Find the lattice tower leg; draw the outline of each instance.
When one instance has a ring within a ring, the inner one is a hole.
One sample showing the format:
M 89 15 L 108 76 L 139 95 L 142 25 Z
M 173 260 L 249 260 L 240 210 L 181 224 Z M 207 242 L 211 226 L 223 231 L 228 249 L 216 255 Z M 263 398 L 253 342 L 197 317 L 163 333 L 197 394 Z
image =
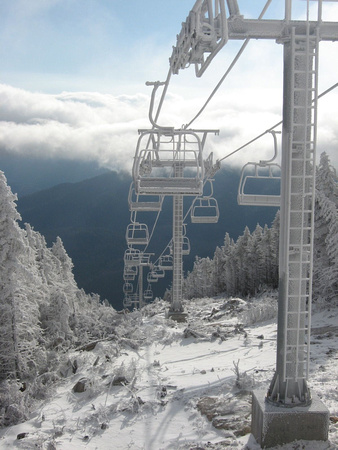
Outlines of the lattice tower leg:
M 139 292 L 139 308 L 140 310 L 143 306 L 143 271 L 143 267 L 140 263 L 139 268 L 138 284 Z
M 268 400 L 287 406 L 296 406 L 309 404 L 311 399 L 306 381 L 308 377 L 311 312 L 313 244 L 315 175 L 315 154 L 316 132 L 318 48 L 318 37 L 310 35 L 308 26 L 306 34 L 297 35 L 297 30 L 293 29 L 290 41 L 284 43 L 284 99 L 283 122 L 282 168 L 279 279 L 279 300 L 277 346 L 277 363 L 276 372 L 268 393 Z
M 175 313 L 183 311 L 182 300 L 183 265 L 183 256 L 182 252 L 183 240 L 183 195 L 174 195 L 173 198 L 173 273 L 172 296 L 171 312 Z M 182 176 L 183 167 L 178 163 L 175 167 L 175 176 L 177 177 Z

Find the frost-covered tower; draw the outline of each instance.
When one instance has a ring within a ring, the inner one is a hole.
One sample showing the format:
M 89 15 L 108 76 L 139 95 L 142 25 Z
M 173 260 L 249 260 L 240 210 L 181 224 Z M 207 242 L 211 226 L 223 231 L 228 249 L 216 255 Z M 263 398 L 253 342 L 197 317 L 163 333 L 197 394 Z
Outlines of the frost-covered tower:
M 324 0 L 318 0 L 310 9 L 310 0 L 302 1 L 306 20 L 292 20 L 292 0 L 285 0 L 285 16 L 283 20 L 266 20 L 261 19 L 271 1 L 267 2 L 258 20 L 246 19 L 241 15 L 237 0 L 227 0 L 227 15 L 224 1 L 198 0 L 184 23 L 171 59 L 174 74 L 193 63 L 198 77 L 202 75 L 214 56 L 229 39 L 241 40 L 254 39 L 274 39 L 284 47 L 284 77 L 281 186 L 279 288 L 279 301 L 276 373 L 266 396 L 253 398 L 253 433 L 262 446 L 272 446 L 298 439 L 322 440 L 327 438 L 328 426 L 328 413 L 324 406 L 312 401 L 311 395 L 307 385 L 309 358 L 311 314 L 315 180 L 318 68 L 318 49 L 320 40 L 338 41 L 338 23 L 322 21 L 322 11 Z M 204 32 L 209 38 L 209 47 L 197 40 Z M 276 197 L 266 199 L 266 204 L 275 203 Z M 315 408 L 308 414 L 310 407 Z M 205 60 L 204 53 L 208 55 Z

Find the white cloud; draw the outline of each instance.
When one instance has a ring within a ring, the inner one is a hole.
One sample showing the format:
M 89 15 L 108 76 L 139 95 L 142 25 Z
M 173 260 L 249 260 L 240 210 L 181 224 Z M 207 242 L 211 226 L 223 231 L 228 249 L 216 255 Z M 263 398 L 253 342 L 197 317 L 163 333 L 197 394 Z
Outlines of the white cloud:
M 116 96 L 93 92 L 66 92 L 54 95 L 31 92 L 5 85 L 0 85 L 0 150 L 28 156 L 46 158 L 65 158 L 81 160 L 94 160 L 105 167 L 130 170 L 135 152 L 139 128 L 151 128 L 148 118 L 149 96 L 142 94 Z M 195 129 L 220 129 L 220 136 L 209 136 L 205 150 L 206 155 L 213 151 L 216 158 L 222 158 L 243 145 L 280 121 L 282 116 L 282 100 L 281 87 L 275 82 L 269 83 L 255 74 L 246 85 L 242 79 L 231 80 L 231 90 L 228 85 L 222 87 L 201 116 L 191 125 Z M 204 103 L 207 97 L 206 88 L 198 89 L 197 85 L 183 93 L 175 81 L 168 91 L 159 120 L 160 125 L 180 127 L 192 119 Z M 338 129 L 336 109 L 338 93 L 334 91 L 319 101 L 318 132 L 318 152 L 327 151 L 333 163 L 337 166 Z M 242 165 L 248 161 L 271 158 L 273 150 L 273 142 L 271 136 L 266 136 L 226 160 L 227 164 Z
M 0 149 L 35 157 L 96 160 L 101 164 L 109 167 L 120 168 L 130 167 L 134 151 L 138 128 L 146 125 L 146 116 L 148 105 L 148 98 L 143 95 L 129 97 L 125 96 L 117 97 L 95 93 L 65 93 L 58 95 L 50 95 L 29 92 L 4 85 L 0 85 Z

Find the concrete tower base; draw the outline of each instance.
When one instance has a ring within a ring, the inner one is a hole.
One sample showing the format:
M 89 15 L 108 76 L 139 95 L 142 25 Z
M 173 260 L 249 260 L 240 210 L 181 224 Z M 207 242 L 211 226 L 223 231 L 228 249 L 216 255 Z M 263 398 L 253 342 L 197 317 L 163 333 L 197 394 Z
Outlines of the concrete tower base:
M 252 433 L 258 443 L 264 448 L 290 443 L 296 440 L 325 441 L 328 439 L 329 422 L 329 411 L 316 395 L 312 395 L 312 402 L 310 406 L 289 408 L 275 406 L 265 401 L 267 391 L 254 391 L 252 397 Z

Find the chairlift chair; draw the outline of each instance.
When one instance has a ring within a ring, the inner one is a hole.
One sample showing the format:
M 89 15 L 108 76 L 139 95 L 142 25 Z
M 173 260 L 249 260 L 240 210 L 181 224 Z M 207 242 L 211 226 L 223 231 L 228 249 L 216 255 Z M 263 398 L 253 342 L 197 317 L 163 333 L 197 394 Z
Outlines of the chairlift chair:
M 190 241 L 188 237 L 187 236 L 183 236 L 182 247 L 182 255 L 189 255 L 191 250 Z
M 136 194 L 141 195 L 201 195 L 203 188 L 204 166 L 202 156 L 202 143 L 196 132 L 188 130 L 160 129 L 142 130 L 137 145 L 133 168 L 133 177 Z
M 173 270 L 173 259 L 172 255 L 161 255 L 159 259 L 158 266 L 160 270 L 168 271 L 169 270 Z
M 149 242 L 149 234 L 148 227 L 146 224 L 142 223 L 134 222 L 136 223 L 130 223 L 127 228 L 126 235 L 126 239 L 127 243 L 129 246 L 136 245 L 147 245 Z
M 143 295 L 144 300 L 149 302 L 152 301 L 154 296 L 153 297 L 153 292 L 149 284 L 147 288 L 144 292 Z
M 191 247 L 189 238 L 187 236 L 183 235 L 182 238 L 182 255 L 185 256 L 190 254 Z M 169 246 L 171 256 L 173 253 L 173 246 L 172 241 Z
M 134 306 L 138 304 L 139 302 L 139 298 L 138 294 L 129 294 L 125 296 L 123 300 L 123 306 L 126 307 L 130 307 L 134 305 Z
M 154 283 L 158 282 L 158 278 L 159 279 L 153 271 L 150 271 L 147 275 L 147 279 L 148 283 Z
M 155 266 L 152 271 L 154 277 L 158 279 L 160 278 L 164 278 L 165 276 L 165 270 L 161 269 L 159 266 Z
M 274 140 L 274 156 L 269 160 L 263 160 L 259 162 L 250 162 L 244 165 L 242 169 L 238 190 L 237 200 L 239 205 L 260 206 L 265 206 L 280 207 L 280 194 L 266 193 L 267 187 L 268 185 L 270 191 L 278 187 L 280 192 L 281 172 L 281 168 L 279 164 L 273 162 L 277 156 L 277 144 L 276 131 L 272 130 L 269 130 Z M 252 185 L 250 190 L 250 184 Z M 250 191 L 255 190 L 255 192 Z
M 125 251 L 124 256 L 124 262 L 125 266 L 139 266 L 140 256 L 141 253 L 139 249 L 136 249 L 132 247 L 130 247 Z
M 125 282 L 123 286 L 123 293 L 126 294 L 131 294 L 133 291 L 133 287 L 132 283 L 128 282 Z
M 191 210 L 191 223 L 217 223 L 219 218 L 219 211 L 218 204 L 216 199 L 212 197 L 196 197 L 193 202 Z
M 156 212 L 161 211 L 162 207 L 163 197 L 156 195 L 149 196 L 145 195 L 136 194 L 133 182 L 131 183 L 129 191 L 128 199 L 129 207 L 130 211 L 147 212 Z
M 123 300 L 123 306 L 124 308 L 128 308 L 128 307 L 132 306 L 132 302 L 130 296 L 126 295 Z
M 125 266 L 124 269 L 123 278 L 125 282 L 132 281 L 134 281 L 137 274 L 138 274 L 138 270 L 137 266 Z
M 276 188 L 276 184 L 280 182 L 280 166 L 274 163 L 266 164 L 249 162 L 242 169 L 238 191 L 237 201 L 239 205 L 262 206 L 271 206 L 276 207 L 280 206 L 280 194 L 276 194 L 266 193 L 262 191 L 262 187 L 266 189 L 269 184 L 269 190 Z M 257 193 L 248 192 L 248 185 L 252 184 L 252 190 L 254 187 Z

